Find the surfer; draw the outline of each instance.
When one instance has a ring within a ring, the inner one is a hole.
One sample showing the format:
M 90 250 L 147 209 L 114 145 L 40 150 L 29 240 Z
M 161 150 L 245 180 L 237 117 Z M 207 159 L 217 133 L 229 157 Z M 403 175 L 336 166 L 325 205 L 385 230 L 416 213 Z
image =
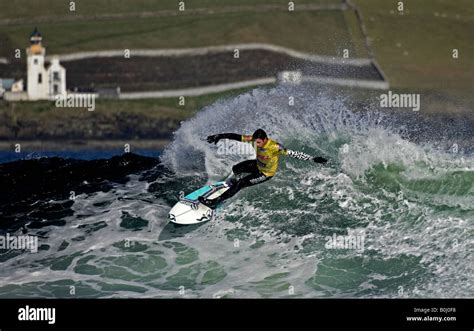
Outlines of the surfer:
M 220 196 L 214 199 L 207 199 L 201 196 L 197 199 L 205 205 L 213 209 L 215 209 L 219 203 L 233 196 L 243 188 L 262 183 L 273 178 L 277 171 L 278 167 L 279 156 L 284 155 L 303 160 L 312 160 L 317 163 L 325 164 L 328 161 L 322 157 L 313 157 L 305 153 L 287 149 L 277 142 L 269 138 L 263 129 L 258 129 L 251 135 L 241 135 L 233 133 L 228 133 L 212 135 L 207 137 L 207 142 L 216 144 L 222 139 L 229 139 L 247 143 L 253 143 L 256 150 L 256 159 L 244 161 L 233 166 L 232 170 L 235 175 L 246 173 L 250 173 L 247 176 L 231 180 L 230 188 Z

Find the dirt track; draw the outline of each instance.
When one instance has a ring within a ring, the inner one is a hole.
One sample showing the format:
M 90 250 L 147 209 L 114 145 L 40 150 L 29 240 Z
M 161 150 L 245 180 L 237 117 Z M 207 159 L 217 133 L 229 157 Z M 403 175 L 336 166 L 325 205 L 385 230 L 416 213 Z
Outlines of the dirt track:
M 343 66 L 335 64 L 322 64 L 299 59 L 295 59 L 290 56 L 264 50 L 249 50 L 240 53 L 240 59 L 235 59 L 232 52 L 226 52 L 197 56 L 167 57 L 133 57 L 129 59 L 116 57 L 102 58 L 94 58 L 63 62 L 61 63 L 67 70 L 67 89 L 73 89 L 77 87 L 85 88 L 94 87 L 120 87 L 123 92 L 165 90 L 214 85 L 275 76 L 282 70 L 299 70 L 308 75 L 314 75 L 338 78 L 363 79 L 382 80 L 374 66 Z M 22 63 L 11 63 L 10 65 L 0 64 L 0 77 L 25 77 L 26 65 Z

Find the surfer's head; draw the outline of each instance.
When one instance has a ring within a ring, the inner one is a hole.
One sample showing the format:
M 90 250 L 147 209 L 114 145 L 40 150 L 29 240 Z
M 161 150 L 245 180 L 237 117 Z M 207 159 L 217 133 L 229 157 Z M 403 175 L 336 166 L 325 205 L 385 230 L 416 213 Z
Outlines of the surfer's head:
M 268 138 L 266 132 L 262 129 L 257 129 L 253 134 L 253 139 L 258 147 L 260 147 L 260 148 L 264 146 L 268 140 Z

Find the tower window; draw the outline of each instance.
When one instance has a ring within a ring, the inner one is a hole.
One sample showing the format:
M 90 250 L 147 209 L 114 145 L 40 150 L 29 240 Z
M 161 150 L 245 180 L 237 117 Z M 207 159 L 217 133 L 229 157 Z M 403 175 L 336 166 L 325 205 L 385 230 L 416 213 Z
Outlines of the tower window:
M 34 64 L 37 65 L 38 63 L 38 59 L 35 58 L 34 60 Z
M 57 84 L 54 84 L 53 86 L 53 90 L 54 94 L 57 94 L 59 92 L 59 88 Z
M 55 81 L 59 80 L 59 72 L 53 72 L 53 80 L 57 80 Z
M 40 74 L 42 73 L 38 74 L 38 84 L 42 84 L 42 74 Z

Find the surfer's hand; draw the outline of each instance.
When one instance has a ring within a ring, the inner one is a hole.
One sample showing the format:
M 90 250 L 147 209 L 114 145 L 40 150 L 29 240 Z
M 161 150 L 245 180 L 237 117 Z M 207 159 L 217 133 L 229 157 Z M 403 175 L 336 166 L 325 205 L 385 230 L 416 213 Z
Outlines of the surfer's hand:
M 212 143 L 217 144 L 217 143 L 221 138 L 219 134 L 215 134 L 217 135 L 212 135 L 207 137 L 207 139 L 208 143 Z
M 314 157 L 313 160 L 314 162 L 324 164 L 328 162 L 328 160 L 322 157 Z

